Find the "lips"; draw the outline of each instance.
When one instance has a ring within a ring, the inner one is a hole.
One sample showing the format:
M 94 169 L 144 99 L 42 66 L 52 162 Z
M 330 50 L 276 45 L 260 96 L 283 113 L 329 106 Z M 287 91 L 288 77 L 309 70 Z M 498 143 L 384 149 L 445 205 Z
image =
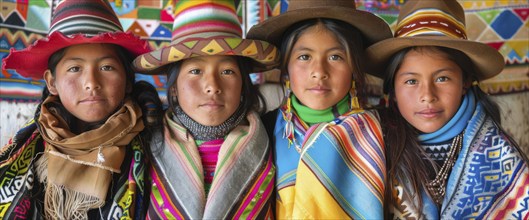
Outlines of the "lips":
M 315 93 L 325 93 L 330 91 L 332 90 L 328 87 L 324 86 L 315 86 L 308 89 L 308 90 Z
M 101 102 L 105 100 L 103 97 L 99 96 L 91 96 L 87 98 L 81 100 L 80 103 L 84 103 L 87 104 Z
M 202 107 L 214 109 L 217 109 L 223 107 L 223 106 L 220 102 L 214 101 L 209 101 L 205 103 L 204 103 L 198 106 Z
M 442 112 L 442 110 L 434 109 L 425 109 L 416 113 L 416 114 L 426 118 L 433 118 L 441 114 Z

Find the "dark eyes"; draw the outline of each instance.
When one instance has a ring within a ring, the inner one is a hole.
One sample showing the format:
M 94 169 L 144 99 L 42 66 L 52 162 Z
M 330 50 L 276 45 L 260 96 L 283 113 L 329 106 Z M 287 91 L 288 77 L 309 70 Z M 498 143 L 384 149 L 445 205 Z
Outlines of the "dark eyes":
M 230 69 L 228 69 L 221 72 L 223 73 L 221 74 L 226 75 L 230 75 L 235 73 L 236 72 Z
M 417 83 L 417 80 L 412 79 L 411 80 L 407 80 L 406 79 L 405 84 L 413 85 Z
M 109 65 L 105 65 L 107 66 L 103 66 L 102 65 L 101 70 L 106 71 L 110 71 L 115 70 L 115 68 Z
M 337 61 L 338 60 L 343 60 L 343 57 L 339 55 L 331 55 L 330 57 L 329 55 L 329 60 Z M 311 57 L 308 55 L 301 55 L 296 59 L 301 60 L 305 60 L 303 61 L 310 60 Z
M 234 71 L 230 69 L 227 69 L 220 72 L 222 73 L 220 74 L 224 75 L 228 75 L 235 74 L 235 71 Z M 188 72 L 191 74 L 197 75 L 202 73 L 203 72 L 199 69 L 193 69 Z
M 439 82 L 443 82 L 448 81 L 449 78 L 445 76 L 444 76 L 437 78 L 436 81 Z
M 439 77 L 435 79 L 435 82 L 445 82 L 449 80 L 449 77 L 443 76 L 441 77 Z M 412 85 L 417 84 L 418 81 L 414 79 L 408 79 L 410 80 L 406 80 L 405 83 L 406 84 Z
M 191 74 L 197 75 L 201 73 L 202 72 L 198 69 L 193 69 L 188 72 Z
M 332 55 L 328 58 L 331 60 L 342 60 L 343 58 L 341 56 L 337 55 Z
M 99 68 L 101 69 L 99 70 L 104 71 L 111 71 L 115 70 L 114 66 L 106 65 Z M 79 72 L 81 71 L 81 67 L 77 66 L 73 66 L 75 67 L 70 67 L 70 68 L 66 70 L 69 72 Z
M 300 60 L 309 60 L 310 58 L 310 56 L 306 55 L 301 55 L 297 58 Z
M 79 72 L 80 71 L 80 67 L 79 67 L 75 66 L 77 67 L 72 67 L 67 70 L 69 72 Z

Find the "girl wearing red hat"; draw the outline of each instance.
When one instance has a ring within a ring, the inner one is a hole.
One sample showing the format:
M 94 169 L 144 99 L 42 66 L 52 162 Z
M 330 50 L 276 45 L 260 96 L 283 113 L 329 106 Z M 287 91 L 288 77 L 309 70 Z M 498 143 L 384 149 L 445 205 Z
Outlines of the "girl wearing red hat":
M 384 78 L 384 90 L 388 97 L 389 108 L 382 118 L 387 147 L 388 175 L 386 194 L 386 212 L 388 218 L 447 219 L 525 219 L 529 217 L 527 202 L 529 198 L 529 170 L 527 158 L 512 139 L 500 126 L 499 108 L 479 87 L 477 81 L 490 78 L 500 73 L 504 65 L 503 57 L 493 48 L 481 43 L 467 40 L 465 26 L 465 15 L 463 9 L 456 0 L 442 0 L 432 1 L 410 0 L 401 9 L 395 37 L 380 42 L 368 48 L 367 52 L 376 67 L 386 67 Z
M 276 200 L 276 216 L 281 219 L 381 219 L 383 211 L 383 198 L 385 175 L 384 143 L 382 139 L 382 133 L 376 112 L 372 110 L 364 110 L 366 103 L 366 78 L 364 67 L 364 48 L 375 42 L 391 37 L 391 32 L 388 26 L 383 20 L 368 12 L 356 10 L 354 1 L 346 0 L 323 1 L 319 0 L 291 0 L 287 12 L 253 27 L 248 34 L 249 38 L 268 40 L 281 46 L 282 58 L 281 71 L 288 79 L 285 87 L 291 91 L 280 108 L 264 116 L 263 121 L 269 125 L 267 129 L 274 144 L 274 159 L 277 167 Z
M 131 65 L 131 57 L 149 51 L 148 43 L 129 33 L 124 33 L 118 19 L 109 3 L 105 1 L 90 1 L 68 0 L 60 2 L 55 9 L 49 34 L 26 49 L 11 52 L 3 61 L 3 69 L 15 69 L 23 77 L 42 78 L 46 81 L 42 99 L 32 120 L 25 125 L 0 151 L 0 173 L 2 193 L 0 218 L 93 219 L 140 218 L 144 217 L 142 199 L 144 191 L 143 180 L 144 161 L 142 141 L 137 135 L 144 129 L 142 110 L 132 94 L 141 94 L 150 103 L 160 103 L 153 86 L 142 84 L 134 84 L 134 72 Z
M 278 50 L 272 45 L 263 41 L 242 39 L 242 32 L 233 1 L 205 0 L 180 0 L 175 7 L 176 16 L 173 27 L 172 42 L 169 46 L 137 57 L 133 63 L 139 71 L 155 74 L 167 74 L 168 78 L 167 82 L 169 107 L 163 118 L 163 127 L 151 144 L 152 152 L 152 164 L 150 168 L 150 202 L 147 218 L 152 219 L 269 219 L 272 214 L 272 204 L 275 170 L 272 159 L 268 137 L 258 115 L 259 104 L 264 102 L 260 99 L 259 94 L 250 81 L 249 73 L 272 68 L 278 63 Z

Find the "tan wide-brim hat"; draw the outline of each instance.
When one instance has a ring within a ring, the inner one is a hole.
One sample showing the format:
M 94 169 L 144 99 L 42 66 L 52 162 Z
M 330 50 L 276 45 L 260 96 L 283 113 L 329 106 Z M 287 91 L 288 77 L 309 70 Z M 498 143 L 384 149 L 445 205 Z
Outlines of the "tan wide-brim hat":
M 367 41 L 364 45 L 366 47 L 374 43 L 392 36 L 391 30 L 386 22 L 377 16 L 369 12 L 356 9 L 355 2 L 351 0 L 290 0 L 287 12 L 274 17 L 269 18 L 263 22 L 252 27 L 247 34 L 247 38 L 254 39 L 265 40 L 280 47 L 283 34 L 288 28 L 294 24 L 304 20 L 318 18 L 324 18 L 340 20 L 350 24 L 359 30 Z
M 379 42 L 369 47 L 366 52 L 371 63 L 369 69 L 373 70 L 372 74 L 376 76 L 382 77 L 389 61 L 392 56 L 405 48 L 421 46 L 436 46 L 454 49 L 462 52 L 469 57 L 478 72 L 474 73 L 479 80 L 484 80 L 493 77 L 498 74 L 503 70 L 505 62 L 503 56 L 495 49 L 485 44 L 479 42 L 467 40 L 464 11 L 460 4 L 455 0 L 410 0 L 402 6 L 399 16 L 394 38 L 387 39 Z

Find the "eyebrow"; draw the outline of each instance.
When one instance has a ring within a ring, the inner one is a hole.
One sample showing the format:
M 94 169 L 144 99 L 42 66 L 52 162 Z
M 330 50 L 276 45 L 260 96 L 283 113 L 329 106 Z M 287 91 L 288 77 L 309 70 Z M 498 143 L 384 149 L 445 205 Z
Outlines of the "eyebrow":
M 454 68 L 444 68 L 437 70 L 433 73 L 434 75 L 438 74 L 442 72 L 448 71 L 451 72 L 455 72 Z M 408 71 L 409 72 L 403 72 L 397 74 L 399 75 L 421 75 L 420 73 Z
M 86 61 L 86 59 L 79 57 L 67 57 L 62 59 L 64 60 L 62 61 Z M 114 56 L 110 55 L 107 56 L 105 56 L 97 58 L 96 61 L 98 61 L 98 62 L 102 60 L 109 59 L 111 59 L 120 60 Z
M 294 48 L 293 51 L 305 51 L 303 50 L 310 51 L 314 51 L 314 50 L 308 47 L 301 47 L 299 48 Z M 336 47 L 330 48 L 325 51 L 327 52 L 336 50 L 345 51 L 342 47 L 338 46 Z

